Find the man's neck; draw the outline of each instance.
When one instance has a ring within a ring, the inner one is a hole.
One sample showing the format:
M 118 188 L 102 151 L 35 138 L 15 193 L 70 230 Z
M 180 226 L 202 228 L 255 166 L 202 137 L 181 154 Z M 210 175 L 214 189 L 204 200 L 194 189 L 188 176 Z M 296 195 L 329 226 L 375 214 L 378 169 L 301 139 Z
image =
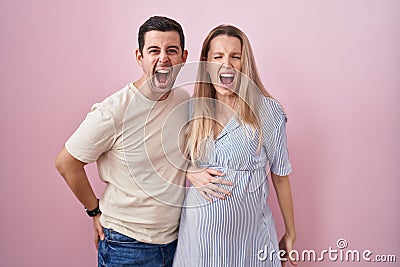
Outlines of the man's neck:
M 169 91 L 163 94 L 158 94 L 153 92 L 153 90 L 149 87 L 151 86 L 148 82 L 148 81 L 145 77 L 141 77 L 141 78 L 133 83 L 133 84 L 140 92 L 143 95 L 150 100 L 155 101 L 161 101 L 166 100 L 169 95 L 171 91 Z

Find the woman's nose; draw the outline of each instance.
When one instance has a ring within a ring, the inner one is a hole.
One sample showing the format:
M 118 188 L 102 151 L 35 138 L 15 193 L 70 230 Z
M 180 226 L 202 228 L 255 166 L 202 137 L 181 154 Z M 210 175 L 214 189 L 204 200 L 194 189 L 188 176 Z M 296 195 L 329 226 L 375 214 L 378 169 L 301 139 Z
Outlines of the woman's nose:
M 223 62 L 222 62 L 224 66 L 226 66 L 231 67 L 232 65 L 230 58 L 231 57 L 224 57 Z

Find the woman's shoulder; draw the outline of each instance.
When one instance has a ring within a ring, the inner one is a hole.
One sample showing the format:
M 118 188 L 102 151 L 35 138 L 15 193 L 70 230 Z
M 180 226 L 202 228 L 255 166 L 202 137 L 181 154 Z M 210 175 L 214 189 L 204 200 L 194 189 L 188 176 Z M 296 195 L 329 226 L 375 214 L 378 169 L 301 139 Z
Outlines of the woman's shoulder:
M 267 96 L 261 96 L 260 107 L 260 114 L 263 118 L 263 116 L 267 116 L 270 118 L 274 118 L 278 120 L 283 120 L 281 119 L 287 120 L 287 117 L 285 112 L 281 104 L 275 99 L 271 97 Z

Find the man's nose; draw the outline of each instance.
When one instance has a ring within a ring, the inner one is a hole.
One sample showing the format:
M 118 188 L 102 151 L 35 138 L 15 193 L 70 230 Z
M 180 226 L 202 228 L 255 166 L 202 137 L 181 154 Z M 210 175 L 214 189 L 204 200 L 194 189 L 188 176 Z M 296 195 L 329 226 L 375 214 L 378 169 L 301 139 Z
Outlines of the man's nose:
M 169 63 L 169 58 L 167 53 L 165 52 L 167 51 L 161 51 L 161 53 L 159 55 L 159 62 L 163 64 L 168 63 Z

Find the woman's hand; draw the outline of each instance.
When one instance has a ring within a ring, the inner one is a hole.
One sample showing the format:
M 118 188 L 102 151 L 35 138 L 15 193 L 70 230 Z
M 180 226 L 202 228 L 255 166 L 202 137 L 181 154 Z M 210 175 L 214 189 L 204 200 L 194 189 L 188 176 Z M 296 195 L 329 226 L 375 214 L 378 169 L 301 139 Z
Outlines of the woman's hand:
M 291 256 L 290 252 L 294 249 L 293 248 L 295 240 L 295 237 L 290 236 L 287 234 L 285 234 L 282 238 L 279 243 L 279 249 L 282 250 L 286 251 L 285 256 L 284 258 L 287 260 L 283 261 L 282 262 L 282 266 L 284 267 L 287 261 L 289 260 L 292 265 L 297 266 L 298 263 L 293 259 L 289 256 Z

